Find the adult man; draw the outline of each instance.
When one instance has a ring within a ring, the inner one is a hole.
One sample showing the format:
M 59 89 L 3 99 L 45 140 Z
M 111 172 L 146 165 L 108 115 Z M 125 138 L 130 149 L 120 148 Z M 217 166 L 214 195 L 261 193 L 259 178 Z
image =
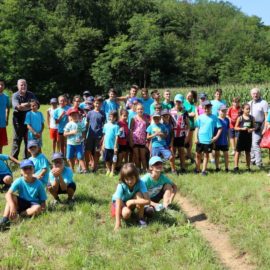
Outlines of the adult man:
M 252 139 L 251 158 L 251 162 L 261 168 L 262 164 L 261 151 L 259 146 L 261 138 L 262 138 L 262 132 L 264 125 L 266 118 L 267 120 L 268 103 L 260 97 L 260 89 L 256 88 L 254 88 L 250 91 L 252 99 L 249 103 L 250 107 L 250 113 L 255 119 L 256 128 L 255 130 L 252 134 Z
M 24 140 L 25 147 L 24 152 L 24 159 L 26 159 L 28 154 L 27 151 L 27 131 L 28 133 L 27 127 L 24 123 L 26 114 L 30 109 L 30 100 L 35 99 L 36 99 L 35 95 L 31 92 L 27 90 L 27 84 L 25 79 L 19 79 L 17 83 L 17 85 L 18 91 L 12 95 L 12 106 L 14 111 L 13 112 L 13 143 L 12 147 L 11 156 L 15 157 L 17 160 L 20 150 L 20 148 L 22 140 Z

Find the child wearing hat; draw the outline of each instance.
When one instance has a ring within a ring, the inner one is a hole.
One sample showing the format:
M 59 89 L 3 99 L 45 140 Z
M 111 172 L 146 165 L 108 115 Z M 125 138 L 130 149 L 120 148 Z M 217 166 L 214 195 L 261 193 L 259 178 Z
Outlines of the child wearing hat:
M 16 179 L 12 184 L 6 195 L 6 204 L 3 216 L 0 221 L 0 227 L 2 230 L 6 228 L 10 225 L 10 220 L 15 219 L 18 214 L 29 217 L 38 215 L 45 210 L 47 197 L 45 190 L 40 180 L 37 179 L 33 176 L 34 172 L 34 163 L 30 160 L 24 160 L 20 163 L 21 173 L 22 176 Z
M 150 203 L 150 209 L 145 210 L 148 214 L 152 210 L 159 211 L 163 209 L 167 209 L 172 202 L 177 191 L 177 187 L 168 177 L 163 174 L 163 162 L 161 158 L 157 156 L 153 156 L 149 161 L 149 167 L 150 173 L 148 173 L 141 178 L 145 184 L 147 188 L 151 202 Z M 159 201 L 163 200 L 162 205 Z
M 56 151 L 57 141 L 58 128 L 58 124 L 56 124 L 56 122 L 54 118 L 54 113 L 57 108 L 57 98 L 53 98 L 50 100 L 50 104 L 51 106 L 47 111 L 47 124 L 49 128 L 50 134 L 50 139 L 52 140 L 53 144 L 53 153 L 57 152 Z

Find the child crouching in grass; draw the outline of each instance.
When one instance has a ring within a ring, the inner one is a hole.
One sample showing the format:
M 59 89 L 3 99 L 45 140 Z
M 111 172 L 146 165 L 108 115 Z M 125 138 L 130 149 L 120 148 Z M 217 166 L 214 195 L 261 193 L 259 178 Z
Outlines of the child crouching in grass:
M 138 171 L 133 163 L 128 163 L 123 165 L 120 174 L 120 182 L 117 186 L 116 192 L 112 195 L 111 216 L 115 218 L 115 224 L 114 231 L 118 230 L 121 226 L 121 217 L 125 220 L 129 219 L 131 215 L 133 209 L 137 208 L 139 220 L 139 225 L 142 227 L 148 226 L 147 225 L 144 219 L 144 206 L 149 204 L 150 202 L 146 186 L 139 178 L 139 174 Z
M 34 171 L 34 163 L 30 160 L 23 160 L 20 164 L 21 172 L 22 176 L 15 180 L 6 194 L 6 204 L 3 216 L 0 222 L 0 229 L 4 230 L 6 228 L 10 225 L 10 220 L 17 218 L 17 212 L 23 216 L 31 217 L 39 214 L 45 210 L 47 197 L 45 190 L 41 181 L 33 177 Z

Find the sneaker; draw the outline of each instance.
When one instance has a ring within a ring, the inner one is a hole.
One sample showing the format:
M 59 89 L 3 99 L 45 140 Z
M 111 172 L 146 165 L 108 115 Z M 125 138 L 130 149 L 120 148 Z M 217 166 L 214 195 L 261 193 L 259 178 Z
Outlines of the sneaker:
M 177 175 L 177 171 L 175 170 L 173 170 L 172 169 L 171 174 Z
M 148 227 L 147 226 L 147 224 L 145 220 L 144 219 L 140 219 L 138 223 L 139 223 L 139 227 L 142 228 Z
M 10 227 L 10 220 L 6 217 L 2 217 L 0 220 L 0 231 L 3 231 L 9 227 Z
M 200 172 L 199 170 L 195 169 L 194 168 L 194 173 L 197 174 L 201 173 Z
M 73 205 L 75 202 L 74 198 L 68 198 L 67 201 L 68 206 L 69 205 Z
M 89 172 L 87 170 L 83 170 L 82 172 L 81 170 L 81 174 L 87 174 Z
M 210 163 L 215 164 L 215 159 L 211 159 L 210 162 Z
M 247 168 L 247 172 L 251 172 L 251 168 Z
M 109 175 L 109 177 L 114 177 L 114 173 L 112 172 L 110 172 Z
M 110 175 L 110 171 L 107 171 L 106 174 L 106 176 L 109 176 Z
M 52 206 L 54 207 L 60 204 L 61 203 L 60 198 L 56 198 L 58 199 L 54 199 L 52 202 Z
M 207 176 L 207 171 L 202 171 L 201 174 L 203 176 Z
M 225 172 L 228 173 L 229 171 L 228 167 L 227 169 L 226 167 Z
M 153 206 L 149 205 L 147 206 L 145 206 L 144 209 L 144 215 L 149 218 L 152 218 L 154 216 L 155 212 L 155 208 Z
M 233 150 L 231 153 L 232 157 L 233 156 L 235 155 L 235 151 Z
M 220 172 L 222 170 L 220 168 L 216 168 L 215 171 L 216 172 Z
M 239 167 L 235 167 L 233 170 L 234 173 L 239 173 Z
M 190 158 L 190 163 L 193 164 L 195 163 L 195 160 L 192 158 Z
M 180 170 L 180 174 L 184 174 L 187 173 L 186 169 L 183 168 Z
M 157 204 L 159 205 L 155 206 L 155 211 L 159 212 L 163 210 L 164 208 L 163 204 Z

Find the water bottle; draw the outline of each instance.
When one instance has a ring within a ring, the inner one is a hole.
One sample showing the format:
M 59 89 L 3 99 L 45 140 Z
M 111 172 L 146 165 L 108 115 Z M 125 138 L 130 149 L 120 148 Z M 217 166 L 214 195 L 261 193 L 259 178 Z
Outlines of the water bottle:
M 113 163 L 116 163 L 117 161 L 117 156 L 118 155 L 114 154 L 113 159 Z

